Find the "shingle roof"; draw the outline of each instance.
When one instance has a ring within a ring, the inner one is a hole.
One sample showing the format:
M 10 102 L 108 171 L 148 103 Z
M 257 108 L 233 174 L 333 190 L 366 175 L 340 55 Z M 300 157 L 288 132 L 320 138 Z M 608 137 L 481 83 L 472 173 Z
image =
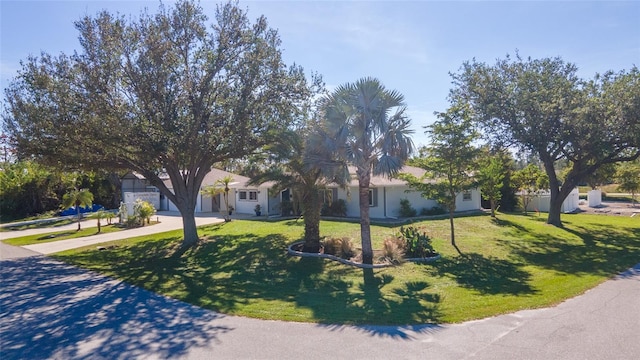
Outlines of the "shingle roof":
M 380 175 L 377 176 L 372 176 L 370 181 L 371 186 L 379 187 L 390 186 L 404 186 L 408 184 L 403 180 L 395 178 L 391 178 Z M 417 177 L 417 178 L 421 178 L 426 172 L 425 170 L 414 166 L 405 165 L 400 169 L 399 173 L 406 173 L 411 174 Z M 352 179 L 352 185 L 354 180 L 357 183 L 356 167 L 350 166 L 348 169 Z

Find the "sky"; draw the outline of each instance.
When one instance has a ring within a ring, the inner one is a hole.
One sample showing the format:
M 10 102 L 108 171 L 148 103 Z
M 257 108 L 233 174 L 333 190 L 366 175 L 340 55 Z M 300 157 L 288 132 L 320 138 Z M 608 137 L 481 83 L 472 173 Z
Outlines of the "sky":
M 329 89 L 369 76 L 378 78 L 386 87 L 403 93 L 415 132 L 414 139 L 415 145 L 425 145 L 429 142 L 423 128 L 436 120 L 434 112 L 446 111 L 448 105 L 447 96 L 451 87 L 450 73 L 458 71 L 463 63 L 473 59 L 490 64 L 518 51 L 521 56 L 534 58 L 559 57 L 578 66 L 578 75 L 586 80 L 609 70 L 619 71 L 640 65 L 640 1 L 307 1 L 238 1 L 241 7 L 247 9 L 252 20 L 264 14 L 271 27 L 279 30 L 285 62 L 300 64 L 308 74 L 312 71 L 322 75 Z M 137 16 L 145 7 L 152 13 L 157 10 L 160 1 L 0 1 L 0 86 L 5 89 L 20 68 L 20 61 L 43 51 L 51 54 L 70 53 L 80 48 L 73 22 L 85 15 L 94 15 L 104 9 L 114 13 Z M 217 2 L 201 0 L 201 5 L 211 19 Z

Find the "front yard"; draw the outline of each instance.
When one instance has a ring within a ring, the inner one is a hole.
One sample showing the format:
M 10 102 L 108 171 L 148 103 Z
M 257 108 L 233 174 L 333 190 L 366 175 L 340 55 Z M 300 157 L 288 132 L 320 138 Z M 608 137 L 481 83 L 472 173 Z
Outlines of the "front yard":
M 465 255 L 459 256 L 448 242 L 449 236 L 448 220 L 431 220 L 414 223 L 434 238 L 434 249 L 443 255 L 439 261 L 425 264 L 406 263 L 396 267 L 372 270 L 357 269 L 323 259 L 289 257 L 284 247 L 302 237 L 304 223 L 288 220 L 275 222 L 235 220 L 229 223 L 200 227 L 202 243 L 179 258 L 171 256 L 181 238 L 181 231 L 113 242 L 114 248 L 98 252 L 95 247 L 68 251 L 55 255 L 61 260 L 119 278 L 129 283 L 193 304 L 224 313 L 259 318 L 324 323 L 393 324 L 452 323 L 530 308 L 550 306 L 581 293 L 640 261 L 640 219 L 591 215 L 563 215 L 565 229 L 559 229 L 546 225 L 543 217 L 500 214 L 498 222 L 485 215 L 456 218 L 457 244 Z M 323 220 L 321 230 L 323 236 L 350 236 L 359 245 L 359 224 Z M 399 228 L 372 226 L 374 248 L 379 249 L 385 237 L 397 232 Z

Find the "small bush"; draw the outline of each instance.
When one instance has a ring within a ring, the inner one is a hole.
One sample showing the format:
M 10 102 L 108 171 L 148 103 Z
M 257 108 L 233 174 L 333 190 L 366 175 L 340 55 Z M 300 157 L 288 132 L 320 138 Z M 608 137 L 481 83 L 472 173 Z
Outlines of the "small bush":
M 321 211 L 321 216 L 330 216 L 345 217 L 347 213 L 347 208 L 346 201 L 342 199 L 338 199 L 329 203 L 331 204 L 327 203 L 323 204 Z
M 411 205 L 410 201 L 406 198 L 400 200 L 400 208 L 399 213 L 400 217 L 415 217 L 417 214 L 417 210 L 411 206 Z
M 127 216 L 125 223 L 125 226 L 128 228 L 132 228 L 140 226 L 140 218 L 137 216 Z
M 350 238 L 329 238 L 324 240 L 323 245 L 325 254 L 333 255 L 340 258 L 349 259 L 355 256 L 355 249 L 352 242 Z
M 382 259 L 390 262 L 396 264 L 402 263 L 404 260 L 405 251 L 404 248 L 405 244 L 403 238 L 394 237 L 390 237 L 384 240 L 383 247 L 383 254 Z
M 404 248 L 406 256 L 412 258 L 420 258 L 429 257 L 435 255 L 435 252 L 431 244 L 431 239 L 424 233 L 420 234 L 417 228 L 411 226 L 407 227 L 401 227 L 400 230 L 401 235 L 405 242 L 405 246 Z
M 435 206 L 437 207 L 432 207 L 431 209 L 423 208 L 421 210 L 420 215 L 425 216 L 429 216 L 445 214 L 446 212 L 443 208 L 439 207 Z

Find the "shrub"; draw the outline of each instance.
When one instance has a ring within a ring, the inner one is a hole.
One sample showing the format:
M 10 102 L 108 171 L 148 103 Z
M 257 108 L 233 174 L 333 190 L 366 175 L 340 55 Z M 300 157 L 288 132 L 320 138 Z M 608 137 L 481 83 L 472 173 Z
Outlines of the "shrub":
M 126 217 L 125 226 L 128 228 L 138 227 L 140 225 L 140 221 L 139 217 L 131 215 Z
M 417 228 L 411 226 L 407 227 L 401 227 L 400 230 L 401 236 L 404 240 L 405 244 L 404 248 L 406 256 L 412 258 L 420 258 L 429 257 L 435 255 L 435 252 L 431 244 L 431 239 L 424 233 L 420 234 Z
M 349 259 L 355 256 L 355 250 L 352 242 L 350 238 L 343 237 L 345 238 L 329 238 L 324 240 L 323 245 L 325 254 L 333 255 L 340 258 Z
M 144 226 L 145 220 L 148 225 L 150 222 L 150 217 L 156 213 L 156 209 L 150 202 L 144 201 L 140 199 L 137 199 L 134 205 L 134 215 L 141 220 L 141 225 Z
M 396 264 L 402 263 L 404 261 L 405 249 L 404 251 L 405 244 L 403 238 L 394 237 L 390 237 L 384 240 L 383 247 L 383 252 L 382 259 L 390 262 Z
M 435 206 L 430 209 L 424 208 L 421 209 L 420 215 L 425 216 L 429 216 L 445 214 L 446 212 L 443 208 Z
M 411 206 L 411 205 L 410 201 L 406 198 L 400 200 L 400 208 L 399 213 L 400 217 L 415 217 L 417 214 L 417 210 Z
M 347 213 L 347 207 L 345 199 L 338 199 L 329 203 L 331 204 L 327 203 L 323 204 L 321 211 L 321 216 L 332 216 L 345 217 Z

